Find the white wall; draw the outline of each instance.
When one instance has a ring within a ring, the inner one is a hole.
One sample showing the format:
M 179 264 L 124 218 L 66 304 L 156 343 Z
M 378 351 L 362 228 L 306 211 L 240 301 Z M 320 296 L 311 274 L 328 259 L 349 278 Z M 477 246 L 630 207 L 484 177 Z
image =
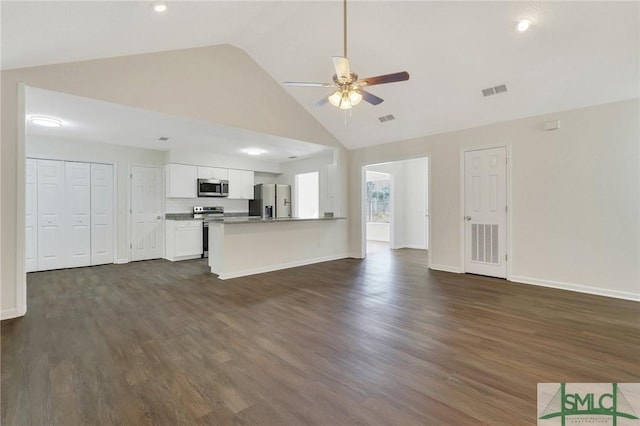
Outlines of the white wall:
M 428 200 L 427 175 L 428 161 L 425 157 L 416 159 L 404 161 L 405 175 L 404 188 L 405 192 L 404 215 L 405 231 L 401 242 L 403 247 L 419 249 L 428 249 L 427 228 L 427 220 L 426 216 L 428 208 Z
M 116 177 L 117 182 L 115 188 L 117 195 L 116 202 L 117 206 L 116 223 L 117 232 L 116 259 L 122 262 L 128 258 L 127 221 L 128 216 L 127 211 L 128 205 L 127 201 L 129 174 L 129 165 L 139 165 L 162 166 L 164 162 L 164 152 L 95 142 L 63 139 L 57 139 L 39 136 L 28 136 L 26 147 L 26 155 L 30 157 L 60 159 L 75 161 L 115 163 Z
M 272 161 L 267 161 L 252 157 L 248 157 L 221 155 L 208 152 L 201 152 L 186 150 L 171 150 L 166 153 L 166 157 L 167 163 L 173 163 L 194 165 L 256 171 L 270 173 L 282 173 L 281 163 Z
M 366 222 L 366 235 L 367 241 L 375 241 L 390 242 L 391 236 L 391 223 L 371 222 Z
M 512 280 L 640 300 L 640 103 L 638 99 L 532 117 L 352 151 L 350 166 L 350 244 L 352 255 L 359 256 L 361 252 L 361 165 L 428 156 L 431 173 L 431 268 L 462 272 L 461 237 L 461 148 L 510 143 L 510 181 L 512 197 L 510 208 L 511 236 L 512 245 L 509 254 L 509 272 Z M 561 129 L 551 132 L 543 130 L 543 122 L 560 119 Z

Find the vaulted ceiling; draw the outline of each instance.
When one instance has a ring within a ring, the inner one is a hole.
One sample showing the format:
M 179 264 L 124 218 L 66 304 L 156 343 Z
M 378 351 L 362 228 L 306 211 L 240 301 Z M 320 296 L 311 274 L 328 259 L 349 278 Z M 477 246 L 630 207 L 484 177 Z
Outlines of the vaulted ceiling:
M 386 100 L 377 107 L 363 103 L 346 113 L 329 105 L 314 108 L 313 104 L 331 91 L 320 88 L 286 88 L 282 96 L 291 95 L 348 148 L 363 147 L 538 114 L 627 99 L 639 96 L 639 2 L 525 2 L 349 1 L 349 55 L 353 71 L 363 77 L 405 70 L 412 76 L 407 82 L 371 87 L 370 91 Z M 278 82 L 289 80 L 330 82 L 333 73 L 331 56 L 342 55 L 342 5 L 340 1 L 168 2 L 168 10 L 161 15 L 151 11 L 151 2 L 74 2 L 1 2 L 2 35 L 2 69 L 6 69 L 219 44 L 231 44 L 243 49 Z M 504 83 L 509 92 L 484 98 L 480 90 Z M 529 31 L 520 34 L 513 29 L 518 19 L 527 18 L 534 22 Z M 378 117 L 393 114 L 396 120 L 380 124 Z

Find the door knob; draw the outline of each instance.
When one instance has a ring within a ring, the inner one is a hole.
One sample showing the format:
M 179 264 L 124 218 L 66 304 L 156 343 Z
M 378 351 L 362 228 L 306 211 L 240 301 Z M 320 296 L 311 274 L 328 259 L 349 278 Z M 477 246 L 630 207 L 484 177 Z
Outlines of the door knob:
M 465 218 L 464 219 L 468 221 L 472 220 L 471 219 L 471 216 L 465 216 Z
M 161 220 L 161 216 L 157 216 L 157 219 L 160 220 Z

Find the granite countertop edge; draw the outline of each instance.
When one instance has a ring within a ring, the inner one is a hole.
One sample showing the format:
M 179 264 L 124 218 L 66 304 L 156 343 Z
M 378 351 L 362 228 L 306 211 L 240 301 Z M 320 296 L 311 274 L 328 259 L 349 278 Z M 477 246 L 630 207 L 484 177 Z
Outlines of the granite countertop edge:
M 221 218 L 215 218 L 207 219 L 207 222 L 211 223 L 232 224 L 259 223 L 295 222 L 304 221 L 316 221 L 339 220 L 348 219 L 345 217 L 331 217 L 309 218 L 297 218 L 293 217 L 281 218 L 263 218 L 256 216 L 249 216 L 245 213 L 230 213 Z M 184 221 L 193 220 L 198 220 L 202 222 L 203 218 L 194 218 L 193 214 L 189 213 L 165 213 L 165 219 L 170 220 L 180 220 Z
M 342 220 L 348 218 L 344 217 L 326 217 L 316 218 L 296 218 L 292 217 L 288 218 L 271 218 L 265 219 L 258 217 L 245 217 L 243 218 L 240 217 L 236 218 L 220 219 L 209 221 L 211 223 L 226 225 L 243 224 L 270 223 L 295 222 L 325 221 Z

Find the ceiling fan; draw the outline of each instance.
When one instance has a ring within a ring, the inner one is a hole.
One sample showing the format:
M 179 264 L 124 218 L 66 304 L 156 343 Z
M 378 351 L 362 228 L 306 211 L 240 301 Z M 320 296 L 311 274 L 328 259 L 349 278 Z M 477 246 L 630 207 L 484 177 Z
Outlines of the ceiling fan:
M 309 87 L 336 88 L 335 92 L 328 96 L 324 97 L 314 105 L 317 106 L 322 106 L 329 102 L 340 109 L 347 110 L 360 103 L 363 99 L 367 102 L 373 105 L 377 105 L 383 102 L 383 99 L 367 91 L 363 90 L 363 87 L 409 80 L 409 73 L 405 71 L 371 77 L 360 80 L 357 74 L 351 71 L 347 51 L 347 0 L 343 0 L 344 32 L 344 56 L 336 56 L 332 57 L 335 72 L 332 83 L 302 82 L 282 82 L 283 86 L 292 87 Z

